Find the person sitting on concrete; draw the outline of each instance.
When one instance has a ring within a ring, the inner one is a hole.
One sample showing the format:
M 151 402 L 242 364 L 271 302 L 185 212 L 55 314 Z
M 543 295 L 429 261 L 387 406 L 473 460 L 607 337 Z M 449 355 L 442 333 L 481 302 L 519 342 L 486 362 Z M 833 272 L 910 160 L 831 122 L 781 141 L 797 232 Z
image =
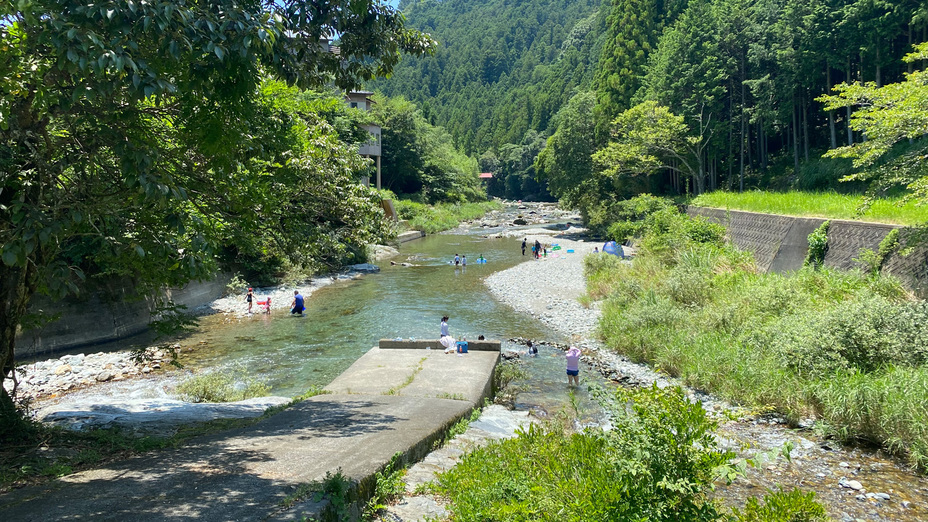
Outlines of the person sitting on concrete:
M 450 336 L 448 323 L 449 317 L 444 315 L 441 320 L 441 332 L 439 342 L 445 348 L 444 353 L 454 353 L 456 346 L 454 338 Z

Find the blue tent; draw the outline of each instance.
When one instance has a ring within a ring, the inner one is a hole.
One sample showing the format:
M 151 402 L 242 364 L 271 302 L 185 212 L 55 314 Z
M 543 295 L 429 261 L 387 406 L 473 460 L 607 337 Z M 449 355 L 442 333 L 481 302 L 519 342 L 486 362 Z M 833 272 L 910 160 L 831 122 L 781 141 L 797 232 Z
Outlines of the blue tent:
M 624 259 L 624 252 L 622 246 L 617 244 L 615 241 L 607 241 L 602 248 L 602 252 L 614 255 Z

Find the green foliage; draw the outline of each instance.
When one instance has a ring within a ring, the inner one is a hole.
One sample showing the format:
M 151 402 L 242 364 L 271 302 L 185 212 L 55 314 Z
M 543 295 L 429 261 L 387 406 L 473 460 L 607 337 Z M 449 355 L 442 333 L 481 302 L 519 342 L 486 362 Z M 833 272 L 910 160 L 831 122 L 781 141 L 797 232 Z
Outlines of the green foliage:
M 922 302 L 913 302 L 897 280 L 858 272 L 806 268 L 791 274 L 759 274 L 750 256 L 718 241 L 719 235 L 704 243 L 695 242 L 678 220 L 689 219 L 660 211 L 647 218 L 650 222 L 633 263 L 601 263 L 592 255 L 586 265 L 590 296 L 604 299 L 600 329 L 608 346 L 636 360 L 652 364 L 691 385 L 748 405 L 775 409 L 793 421 L 815 415 L 841 439 L 864 439 L 904 455 L 917 467 L 928 468 L 928 411 L 902 389 L 920 390 L 924 385 L 928 339 L 925 335 L 926 310 Z
M 878 167 L 875 171 L 867 170 L 849 175 L 847 179 L 871 182 L 873 192 L 878 193 L 892 187 L 903 185 L 910 190 L 913 197 L 923 200 L 928 196 L 928 173 L 925 169 L 924 160 L 928 144 L 923 138 L 928 130 L 928 118 L 925 114 L 924 108 L 928 102 L 928 69 L 907 73 L 903 82 L 880 86 L 873 83 L 840 84 L 834 87 L 836 94 L 819 97 L 827 111 L 847 107 L 857 107 L 850 121 L 851 128 L 866 134 L 866 140 L 829 151 L 826 156 L 853 158 L 855 166 L 873 166 L 901 141 L 919 139 L 919 146 L 885 164 Z M 913 63 L 928 58 L 928 41 L 916 46 L 915 51 L 903 57 L 906 62 Z
M 598 15 L 600 1 L 537 0 L 464 2 L 404 1 L 401 7 L 409 25 L 427 31 L 442 43 L 433 57 L 407 59 L 399 64 L 390 78 L 373 83 L 371 87 L 392 97 L 402 95 L 418 104 L 427 120 L 446 129 L 467 154 L 477 155 L 489 150 L 501 157 L 504 145 L 519 145 L 529 131 L 550 134 L 551 120 L 579 88 L 589 85 L 597 59 L 597 38 L 600 31 Z
M 486 200 L 477 175 L 477 162 L 459 151 L 446 131 L 429 123 L 414 104 L 400 97 L 388 99 L 378 95 L 372 112 L 373 118 L 382 128 L 382 141 L 388 145 L 383 148 L 382 171 L 382 186 L 402 196 L 415 194 L 424 203 L 460 203 Z
M 653 196 L 649 194 L 643 194 L 635 197 L 614 203 L 594 219 L 592 215 L 588 225 L 597 232 L 608 224 L 608 237 L 621 243 L 641 236 L 645 225 L 644 221 L 647 216 L 660 210 L 672 208 L 674 204 L 671 200 Z
M 854 260 L 861 264 L 868 273 L 875 275 L 880 273 L 884 265 L 891 255 L 900 248 L 899 229 L 892 229 L 881 241 L 877 252 L 865 248 L 860 251 L 859 257 Z
M 916 225 L 928 221 L 928 207 L 922 206 L 913 201 L 906 201 L 902 198 L 883 198 L 867 200 L 859 195 L 840 194 L 836 192 L 819 192 L 793 191 L 783 192 L 752 190 L 739 193 L 735 192 L 717 191 L 699 195 L 689 201 L 689 205 L 696 206 L 795 216 L 853 220 L 858 219 L 869 221 L 905 225 Z
M 495 375 L 495 386 L 498 391 L 504 389 L 514 381 L 525 380 L 528 376 L 527 372 L 518 361 L 503 361 L 496 366 Z
M 803 264 L 817 268 L 823 266 L 828 246 L 828 240 L 827 233 L 830 226 L 830 221 L 825 221 L 808 236 L 808 243 L 809 245 L 807 255 Z
M 594 132 L 593 108 L 595 103 L 595 95 L 591 92 L 582 92 L 572 97 L 565 107 L 560 110 L 554 121 L 558 123 L 556 132 L 548 138 L 544 148 L 535 158 L 534 167 L 538 178 L 547 182 L 548 191 L 560 200 L 561 204 L 568 208 L 580 208 L 583 202 L 592 196 L 587 192 L 595 189 L 589 176 L 593 168 L 592 155 L 596 148 Z
M 789 315 L 773 323 L 749 342 L 754 349 L 760 350 L 772 348 L 782 360 L 782 365 L 802 377 L 825 378 L 836 372 L 848 370 L 869 373 L 891 366 L 918 367 L 928 362 L 928 333 L 924 326 L 928 321 L 928 303 L 901 301 L 878 295 L 860 295 L 851 301 L 835 304 L 818 314 L 803 316 Z
M 398 452 L 391 459 L 384 469 L 375 473 L 375 492 L 365 507 L 363 515 L 364 520 L 372 520 L 384 509 L 401 498 L 405 492 L 405 483 L 404 478 L 406 470 L 402 465 L 402 454 Z
M 233 368 L 225 370 L 216 370 L 194 376 L 179 384 L 176 391 L 182 399 L 191 402 L 233 402 L 255 397 L 266 396 L 271 388 L 262 380 L 250 375 L 248 368 L 243 365 L 239 365 Z
M 444 204 L 428 205 L 408 200 L 396 200 L 394 205 L 400 219 L 407 220 L 407 227 L 414 230 L 420 230 L 429 234 L 451 229 L 456 227 L 463 221 L 476 219 L 484 215 L 491 210 L 502 208 L 498 202 L 489 202 L 458 204 Z
M 497 442 L 468 454 L 457 466 L 439 476 L 438 488 L 452 500 L 450 508 L 456 520 L 574 520 L 578 521 L 631 520 L 720 520 L 715 505 L 704 496 L 711 486 L 715 467 L 730 458 L 730 454 L 718 451 L 711 433 L 713 426 L 699 405 L 688 402 L 680 389 L 619 391 L 616 396 L 606 398 L 616 431 L 568 434 L 552 424 L 546 427 L 533 426 L 513 439 Z
M 814 492 L 803 493 L 798 487 L 786 492 L 781 489 L 776 492 L 768 492 L 763 499 L 763 504 L 755 497 L 748 497 L 744 510 L 734 509 L 733 513 L 735 522 L 823 522 L 829 519 L 823 506 L 815 501 L 815 496 Z

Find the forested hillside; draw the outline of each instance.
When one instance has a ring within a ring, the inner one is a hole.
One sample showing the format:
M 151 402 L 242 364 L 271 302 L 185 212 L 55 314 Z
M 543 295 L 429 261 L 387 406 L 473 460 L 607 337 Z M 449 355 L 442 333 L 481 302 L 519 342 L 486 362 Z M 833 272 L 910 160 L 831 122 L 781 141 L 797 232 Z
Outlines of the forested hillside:
M 411 26 L 427 31 L 442 44 L 436 56 L 405 60 L 393 77 L 374 86 L 392 96 L 404 96 L 417 103 L 430 123 L 443 126 L 469 154 L 483 154 L 481 167 L 499 173 L 503 186 L 490 185 L 491 193 L 513 195 L 549 188 L 554 196 L 587 210 L 644 190 L 699 193 L 717 188 L 792 187 L 811 189 L 843 187 L 838 180 L 854 172 L 849 160 L 820 159 L 824 152 L 866 140 L 862 127 L 853 128 L 854 102 L 827 111 L 822 97 L 843 82 L 871 82 L 877 87 L 903 81 L 906 74 L 924 67 L 923 60 L 902 61 L 916 43 L 928 40 L 928 1 L 919 0 L 616 0 L 600 5 L 584 1 L 572 4 L 556 0 L 429 1 L 400 4 Z M 530 167 L 505 169 L 505 164 L 523 164 L 533 155 Z M 546 148 L 536 144 L 547 138 Z M 530 178 L 541 180 L 541 189 Z
M 390 79 L 369 85 L 389 96 L 403 96 L 418 104 L 429 121 L 445 127 L 467 153 L 478 155 L 491 148 L 499 149 L 503 144 L 521 144 L 527 130 L 546 131 L 555 112 L 579 89 L 589 85 L 598 53 L 592 37 L 600 2 L 596 0 L 427 0 L 400 4 L 409 25 L 429 33 L 441 43 L 434 57 L 404 58 Z

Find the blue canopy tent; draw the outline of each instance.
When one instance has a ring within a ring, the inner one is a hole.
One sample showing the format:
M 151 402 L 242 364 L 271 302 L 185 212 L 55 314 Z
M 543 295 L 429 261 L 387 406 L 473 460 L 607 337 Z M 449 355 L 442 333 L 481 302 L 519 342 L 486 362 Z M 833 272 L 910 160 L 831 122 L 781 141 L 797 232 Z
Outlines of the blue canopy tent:
M 606 253 L 611 254 L 624 259 L 624 252 L 622 246 L 617 244 L 615 241 L 607 241 L 602 248 L 602 252 Z

